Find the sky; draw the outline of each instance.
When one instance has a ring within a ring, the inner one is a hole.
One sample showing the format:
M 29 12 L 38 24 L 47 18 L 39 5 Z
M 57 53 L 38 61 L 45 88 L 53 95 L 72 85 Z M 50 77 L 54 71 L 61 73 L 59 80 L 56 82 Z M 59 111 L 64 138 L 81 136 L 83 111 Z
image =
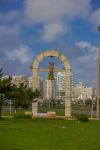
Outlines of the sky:
M 0 68 L 3 68 L 5 75 L 20 75 L 31 76 L 31 71 L 30 67 L 34 61 L 37 56 L 42 52 L 49 49 L 53 49 L 58 51 L 64 54 L 67 58 L 72 67 L 74 83 L 82 82 L 86 85 L 96 87 L 97 73 L 98 51 L 100 40 L 100 31 L 97 30 L 97 28 L 100 24 L 100 0 L 40 0 L 0 0 Z M 61 67 L 59 60 L 52 58 L 54 59 L 44 59 L 40 66 L 43 67 L 48 67 L 49 62 L 55 62 L 55 67 Z

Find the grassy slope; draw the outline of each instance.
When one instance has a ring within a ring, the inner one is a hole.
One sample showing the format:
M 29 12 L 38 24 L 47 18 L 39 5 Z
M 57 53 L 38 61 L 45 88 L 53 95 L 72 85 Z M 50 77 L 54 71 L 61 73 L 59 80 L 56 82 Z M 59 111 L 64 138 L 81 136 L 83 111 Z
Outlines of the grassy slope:
M 100 148 L 100 122 L 81 123 L 77 121 L 55 120 L 57 119 L 36 119 L 34 120 L 16 120 L 0 121 L 0 150 L 99 150 Z

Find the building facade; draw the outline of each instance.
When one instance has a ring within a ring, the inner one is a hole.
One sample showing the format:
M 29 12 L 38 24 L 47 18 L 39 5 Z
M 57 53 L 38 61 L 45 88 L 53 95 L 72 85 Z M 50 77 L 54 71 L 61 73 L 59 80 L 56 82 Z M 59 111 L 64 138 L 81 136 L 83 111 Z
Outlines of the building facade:
M 82 82 L 78 82 L 80 83 L 78 84 L 77 85 L 73 87 L 73 99 L 76 99 L 77 101 L 82 100 L 84 102 L 88 99 L 92 99 L 93 95 L 93 88 L 92 87 L 88 87 L 82 84 Z
M 66 78 L 65 73 L 59 72 L 57 74 L 57 99 L 60 100 L 64 100 L 65 98 L 66 82 Z
M 21 84 L 28 86 L 28 81 L 27 77 L 23 76 L 24 75 L 21 75 L 17 76 L 12 76 L 12 82 L 11 80 L 12 84 L 14 84 L 18 86 Z
M 52 100 L 56 100 L 56 92 L 57 94 L 56 85 L 56 80 L 45 80 L 44 89 L 44 97 L 45 99 L 50 100 L 51 99 Z

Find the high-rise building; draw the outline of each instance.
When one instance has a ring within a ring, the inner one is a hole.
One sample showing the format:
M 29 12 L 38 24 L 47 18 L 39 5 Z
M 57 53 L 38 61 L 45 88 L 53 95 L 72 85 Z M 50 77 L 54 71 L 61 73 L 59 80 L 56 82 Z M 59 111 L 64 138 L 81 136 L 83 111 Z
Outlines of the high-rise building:
M 44 89 L 44 85 L 45 79 L 44 78 L 39 76 L 38 81 L 38 86 L 41 93 L 41 96 L 40 96 L 43 100 L 44 98 L 44 92 L 45 94 Z M 32 76 L 28 78 L 28 87 L 31 88 L 32 88 Z
M 41 96 L 41 99 L 44 99 L 44 83 L 45 79 L 43 77 L 39 77 L 38 83 L 39 85 L 39 89 L 41 94 L 40 98 Z
M 59 99 L 60 101 L 60 99 L 64 100 L 65 98 L 66 84 L 66 78 L 65 73 L 59 72 L 57 74 L 57 99 Z

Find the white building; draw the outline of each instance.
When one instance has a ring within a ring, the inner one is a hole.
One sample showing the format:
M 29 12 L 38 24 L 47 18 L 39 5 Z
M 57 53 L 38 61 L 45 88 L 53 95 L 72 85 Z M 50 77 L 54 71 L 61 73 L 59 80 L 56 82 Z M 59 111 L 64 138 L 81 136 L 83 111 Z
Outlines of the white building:
M 28 86 L 28 81 L 27 77 L 23 76 L 25 75 L 20 75 L 18 76 L 12 76 L 12 81 L 11 82 L 16 85 L 18 86 L 23 83 L 23 84 Z
M 4 80 L 2 79 L 8 79 L 10 77 L 12 78 L 11 83 L 16 85 L 19 86 L 22 82 L 24 85 L 28 85 L 28 81 L 27 77 L 26 77 L 23 75 L 13 76 L 9 76 L 7 75 L 8 76 L 4 76 L 0 79 Z
M 44 92 L 45 94 L 44 95 L 45 99 L 49 99 L 48 100 L 52 99 L 56 100 L 56 92 L 57 94 L 56 89 L 56 80 L 45 80 Z
M 11 76 L 6 75 L 8 76 L 3 76 L 2 75 L 1 80 L 7 79 Z
M 41 93 L 41 97 L 40 95 L 41 99 L 44 99 L 44 85 L 45 79 L 43 77 L 39 77 L 38 82 L 39 86 L 38 84 L 39 88 L 39 89 Z
M 31 88 L 32 88 L 32 76 L 28 77 L 28 87 Z
M 43 77 L 39 77 L 38 80 L 38 86 L 41 93 L 41 98 L 44 99 L 44 85 L 45 79 Z M 28 78 L 28 87 L 31 88 L 32 88 L 33 84 L 32 86 L 32 76 Z
M 84 103 L 87 99 L 91 99 L 93 95 L 93 88 L 91 87 L 84 86 L 80 81 L 79 84 L 74 87 L 73 88 L 73 98 L 76 98 L 78 100 L 82 100 Z
M 57 95 L 58 99 L 60 99 L 64 100 L 65 98 L 66 84 L 66 78 L 65 73 L 59 72 L 57 74 L 57 93 L 58 97 Z

